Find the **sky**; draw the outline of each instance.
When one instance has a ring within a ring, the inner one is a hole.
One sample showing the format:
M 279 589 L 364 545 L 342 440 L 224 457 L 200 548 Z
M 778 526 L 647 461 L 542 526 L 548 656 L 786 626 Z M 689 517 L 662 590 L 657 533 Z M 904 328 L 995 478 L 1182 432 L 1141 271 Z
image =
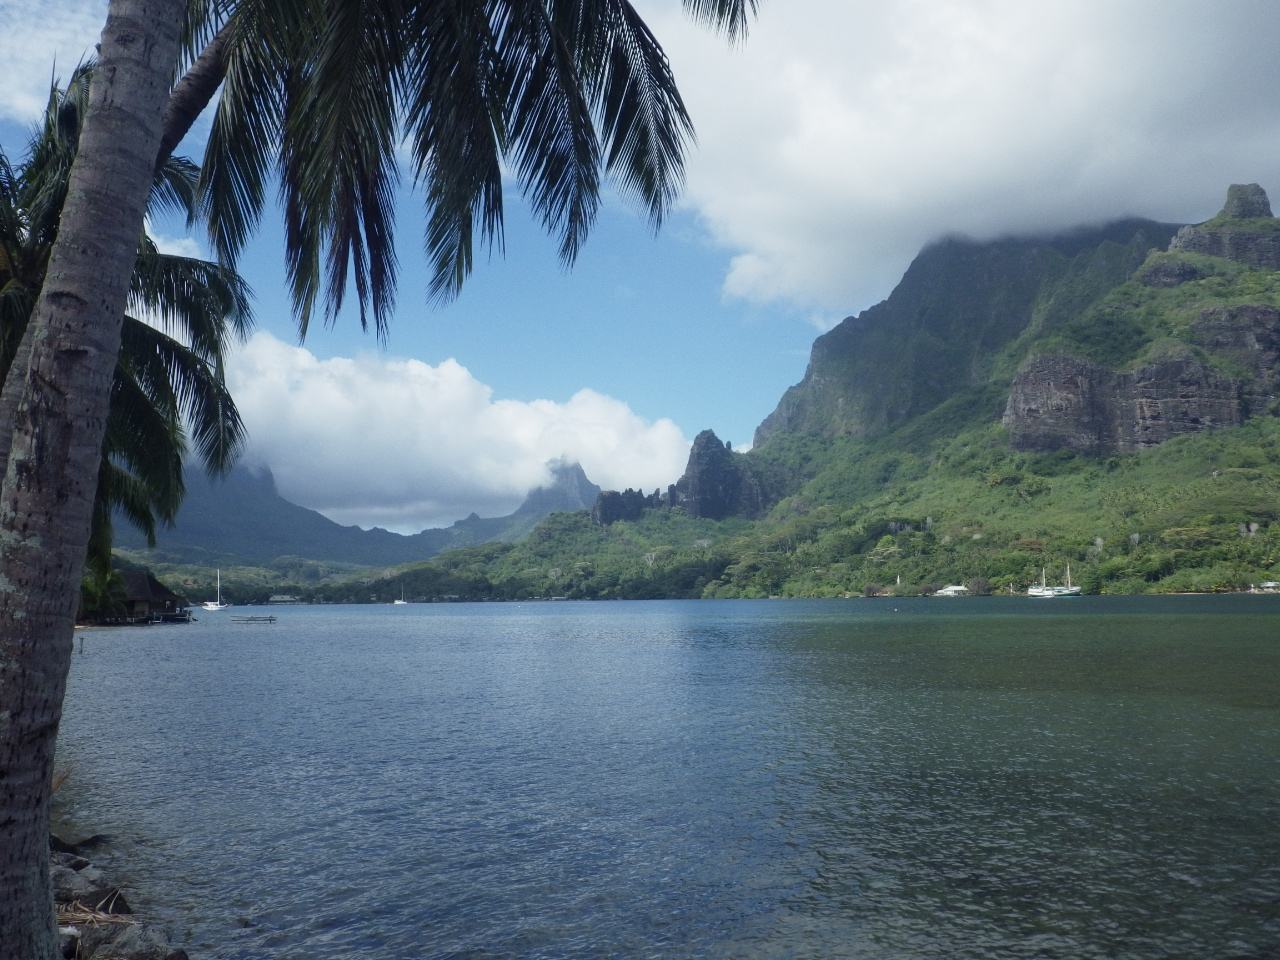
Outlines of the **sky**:
M 639 0 L 638 7 L 665 47 L 698 132 L 680 205 L 655 238 L 638 211 L 610 194 L 581 258 L 566 272 L 511 188 L 504 256 L 481 262 L 457 301 L 442 309 L 426 305 L 419 199 L 406 187 L 397 201 L 400 272 L 398 306 L 385 349 L 349 315 L 299 341 L 285 300 L 279 216 L 269 215 L 240 266 L 256 295 L 257 332 L 229 363 L 228 378 L 251 435 L 245 462 L 271 468 L 283 495 L 338 520 L 410 532 L 463 517 L 509 513 L 557 456 L 579 459 L 590 478 L 608 488 L 664 486 L 680 476 L 692 437 L 707 427 L 742 449 L 788 386 L 802 379 L 813 337 L 886 296 L 920 247 L 945 235 L 1041 234 L 1130 215 L 1196 223 L 1219 210 L 1229 182 L 1256 182 L 1280 192 L 1280 21 L 1271 2 L 1170 0 L 764 0 L 747 41 L 736 46 L 688 21 L 675 0 Z M 106 11 L 103 0 L 0 0 L 0 63 L 6 95 L 0 105 L 0 145 L 15 159 L 55 68 L 64 73 L 93 46 Z M 153 226 L 173 251 L 200 252 L 202 244 L 174 222 Z

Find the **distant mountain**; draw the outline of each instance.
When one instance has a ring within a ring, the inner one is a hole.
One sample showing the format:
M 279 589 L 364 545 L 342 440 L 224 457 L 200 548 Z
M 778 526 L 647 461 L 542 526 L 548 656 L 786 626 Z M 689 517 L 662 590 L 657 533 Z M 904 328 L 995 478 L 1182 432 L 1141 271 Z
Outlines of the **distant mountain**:
M 538 522 L 553 512 L 572 512 L 589 508 L 599 491 L 577 463 L 551 463 L 552 484 L 533 490 L 513 515 L 486 519 L 474 514 L 446 528 L 433 528 L 408 536 L 376 528 L 369 530 L 338 524 L 318 513 L 280 497 L 269 469 L 258 473 L 239 466 L 224 480 L 209 480 L 199 469 L 187 472 L 188 493 L 174 528 L 157 532 L 156 557 L 169 563 L 266 565 L 281 557 L 296 557 L 310 560 L 383 567 L 428 559 L 447 549 L 494 541 L 515 541 L 526 535 Z M 145 538 L 122 518 L 116 518 L 116 546 L 128 550 L 146 550 Z
M 1280 224 L 1259 184 L 1231 185 L 1223 211 L 1205 223 L 1183 226 L 1131 219 L 1062 236 L 940 241 L 921 252 L 889 297 L 817 339 L 808 370 L 756 432 L 753 450 L 737 453 L 708 429 L 696 436 L 683 477 L 659 497 L 632 490 L 602 495 L 592 513 L 550 516 L 526 542 L 455 551 L 378 579 L 359 576 L 300 589 L 309 599 L 354 601 L 404 594 L 418 599 L 908 597 L 962 584 L 972 593 L 1024 594 L 1032 583 L 1074 581 L 1087 593 L 1280 592 Z

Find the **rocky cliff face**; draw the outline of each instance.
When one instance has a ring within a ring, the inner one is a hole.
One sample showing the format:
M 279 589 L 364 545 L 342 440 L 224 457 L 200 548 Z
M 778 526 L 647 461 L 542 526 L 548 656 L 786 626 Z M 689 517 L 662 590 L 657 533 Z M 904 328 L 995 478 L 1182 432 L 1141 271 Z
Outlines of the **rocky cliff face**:
M 642 491 L 629 488 L 624 491 L 600 491 L 590 511 L 591 520 L 600 525 L 607 526 L 615 522 L 640 520 L 646 508 L 653 509 L 668 505 L 657 491 L 647 497 Z
M 1203 308 L 1182 335 L 1187 342 L 1171 341 L 1151 346 L 1145 359 L 1129 370 L 1113 371 L 1068 353 L 1054 352 L 1029 358 L 1016 375 L 1003 419 L 1015 448 L 1050 450 L 1064 447 L 1094 454 L 1140 450 L 1185 433 L 1236 425 L 1249 413 L 1269 409 L 1280 392 L 1280 311 L 1269 303 L 1226 304 Z M 1204 225 L 1182 228 L 1170 243 L 1170 253 L 1196 253 L 1228 259 L 1263 269 L 1280 269 L 1280 221 L 1273 220 L 1267 195 L 1257 184 L 1231 185 L 1223 212 Z M 1141 284 L 1154 288 L 1169 288 L 1205 278 L 1200 265 L 1183 257 L 1153 257 L 1135 277 Z
M 1184 433 L 1236 425 L 1249 413 L 1266 411 L 1280 396 L 1280 310 L 1262 303 L 1205 308 L 1191 326 L 1192 343 L 1233 364 L 1240 373 L 1233 377 L 1201 361 L 1191 349 L 1169 343 L 1161 356 L 1130 371 L 1112 372 L 1076 356 L 1053 354 L 1034 357 L 1023 366 L 1015 379 L 1003 420 L 1010 429 L 1012 445 L 1020 449 L 1052 450 L 1064 447 L 1095 454 L 1143 449 Z
M 1243 393 L 1251 410 L 1259 412 L 1268 407 L 1280 396 L 1280 310 L 1270 305 L 1244 304 L 1204 309 L 1192 326 L 1192 338 L 1194 343 L 1237 365 L 1246 375 Z
M 1222 211 L 1213 219 L 1203 224 L 1181 228 L 1170 244 L 1170 250 L 1218 257 L 1257 267 L 1274 270 L 1280 269 L 1280 222 L 1273 219 L 1267 194 L 1258 184 L 1234 185 L 1229 186 L 1227 201 Z
M 695 438 L 684 475 L 671 490 L 672 502 L 683 506 L 692 516 L 719 519 L 729 516 L 755 518 L 763 515 L 767 505 L 762 482 L 740 455 L 735 454 L 710 430 L 704 430 Z
M 1190 350 L 1172 348 L 1167 355 L 1129 371 L 1111 372 L 1078 357 L 1058 355 L 1038 356 L 1025 363 L 1014 383 L 1003 420 L 1010 430 L 1011 444 L 1018 449 L 1047 451 L 1067 448 L 1094 455 L 1133 451 L 1154 446 L 1181 434 L 1240 424 L 1242 417 L 1242 385 L 1198 360 Z
M 1178 226 L 1129 219 L 1105 227 L 1048 238 L 1011 238 L 987 242 L 952 237 L 922 250 L 887 300 L 842 323 L 815 341 L 803 381 L 790 389 L 754 433 L 756 448 L 778 432 L 829 436 L 875 434 L 931 409 L 963 389 L 986 381 L 993 356 L 1025 332 L 1036 317 L 1052 314 L 1054 292 L 1058 310 L 1078 310 L 1111 287 L 1124 281 L 1146 258 L 1152 247 L 1164 249 Z

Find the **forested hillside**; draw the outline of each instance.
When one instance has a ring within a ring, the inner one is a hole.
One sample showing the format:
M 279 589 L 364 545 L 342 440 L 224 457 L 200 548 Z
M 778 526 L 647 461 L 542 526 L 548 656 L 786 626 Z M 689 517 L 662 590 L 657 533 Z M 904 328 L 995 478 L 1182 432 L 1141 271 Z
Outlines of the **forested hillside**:
M 553 513 L 524 540 L 452 550 L 424 564 L 317 586 L 303 593 L 314 600 L 366 602 L 404 594 L 417 600 L 466 599 L 911 595 L 956 582 L 977 591 L 1022 592 L 1034 581 L 1061 581 L 1068 567 L 1087 591 L 1116 593 L 1236 590 L 1280 579 L 1280 271 L 1280 229 L 1260 187 L 1233 187 L 1226 210 L 1193 229 L 1134 219 L 1062 237 L 971 241 L 951 238 L 922 251 L 890 298 L 817 339 L 804 381 L 790 389 L 759 429 L 751 452 L 733 453 L 708 430 L 696 439 L 685 476 L 660 496 L 602 499 L 593 513 Z

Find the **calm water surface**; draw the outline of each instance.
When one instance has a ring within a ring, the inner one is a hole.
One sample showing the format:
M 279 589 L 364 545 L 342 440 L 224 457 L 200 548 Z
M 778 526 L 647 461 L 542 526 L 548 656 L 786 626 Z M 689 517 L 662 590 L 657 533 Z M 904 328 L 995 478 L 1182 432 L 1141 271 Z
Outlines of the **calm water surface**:
M 1280 955 L 1280 596 L 1066 600 L 756 601 L 281 607 L 277 625 L 231 624 L 228 613 L 203 613 L 193 625 L 88 632 L 74 658 L 61 750 L 75 773 L 61 803 L 76 829 L 117 838 L 100 857 L 132 884 L 131 898 L 159 917 L 200 958 L 1058 958 L 1274 958 Z

